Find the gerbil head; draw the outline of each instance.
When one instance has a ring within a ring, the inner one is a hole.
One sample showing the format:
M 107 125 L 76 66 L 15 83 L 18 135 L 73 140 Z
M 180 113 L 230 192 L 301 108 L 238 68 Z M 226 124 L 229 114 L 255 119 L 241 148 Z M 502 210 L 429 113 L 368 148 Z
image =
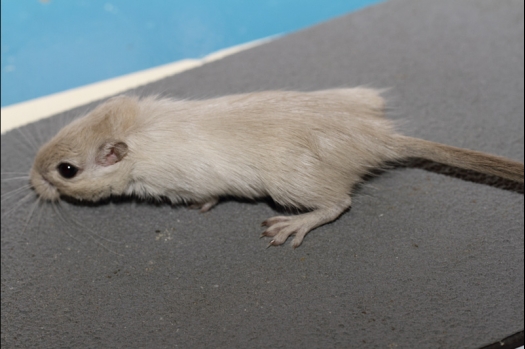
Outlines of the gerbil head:
M 137 100 L 130 97 L 122 96 L 113 98 L 102 104 L 85 116 L 76 120 L 62 129 L 56 136 L 38 150 L 30 175 L 31 185 L 40 197 L 46 200 L 57 201 L 62 195 L 80 200 L 96 201 L 114 194 L 122 194 L 129 183 L 131 164 L 129 160 L 129 150 L 126 140 L 139 111 Z

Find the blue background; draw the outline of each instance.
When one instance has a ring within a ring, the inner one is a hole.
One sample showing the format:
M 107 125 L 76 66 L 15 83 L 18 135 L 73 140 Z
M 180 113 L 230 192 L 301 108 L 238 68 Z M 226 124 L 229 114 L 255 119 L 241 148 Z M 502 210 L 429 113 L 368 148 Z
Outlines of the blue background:
M 135 0 L 1 0 L 1 27 L 2 31 L 1 54 L 1 105 L 4 106 L 75 87 L 187 58 L 198 58 L 216 50 L 277 34 L 288 33 L 380 1 L 376 0 L 277 0 L 255 1 L 227 0 L 202 0 L 180 1 L 152 0 L 143 1 Z

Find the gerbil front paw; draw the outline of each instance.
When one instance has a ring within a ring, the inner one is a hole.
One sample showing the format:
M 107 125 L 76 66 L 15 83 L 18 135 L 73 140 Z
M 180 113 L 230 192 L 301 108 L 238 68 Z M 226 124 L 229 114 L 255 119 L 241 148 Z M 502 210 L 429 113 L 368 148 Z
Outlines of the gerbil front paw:
M 270 237 L 274 238 L 270 242 L 269 246 L 277 246 L 283 244 L 287 240 L 290 235 L 295 235 L 292 244 L 293 248 L 297 247 L 301 244 L 304 237 L 309 231 L 308 227 L 303 224 L 298 216 L 293 217 L 281 216 L 277 216 L 268 219 L 262 223 L 262 226 L 266 226 L 268 228 L 262 233 L 261 237 Z
M 203 203 L 195 203 L 188 206 L 191 209 L 199 209 L 201 213 L 207 212 L 208 211 L 214 206 L 218 203 L 219 199 L 215 198 Z

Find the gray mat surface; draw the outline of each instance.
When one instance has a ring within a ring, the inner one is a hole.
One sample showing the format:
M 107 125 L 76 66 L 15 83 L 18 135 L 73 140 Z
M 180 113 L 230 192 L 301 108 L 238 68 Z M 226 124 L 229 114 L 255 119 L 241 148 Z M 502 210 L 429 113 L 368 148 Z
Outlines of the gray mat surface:
M 49 205 L 37 207 L 25 228 L 34 200 L 17 208 L 16 203 L 27 191 L 2 200 L 2 250 L 1 345 L 10 348 L 479 348 L 524 329 L 524 195 L 419 169 L 396 169 L 366 182 L 355 198 L 351 212 L 309 234 L 300 248 L 294 250 L 288 245 L 266 249 L 267 240 L 259 238 L 261 222 L 275 213 L 269 204 L 225 201 L 205 215 L 180 207 L 125 201 L 91 207 L 63 204 L 60 211 L 65 223 Z M 517 1 L 470 0 L 466 1 L 393 0 L 285 37 L 276 41 L 138 89 L 139 93 L 198 98 L 267 89 L 310 89 L 362 85 L 393 88 L 388 93 L 393 108 L 389 117 L 403 122 L 404 133 L 439 142 L 493 153 L 524 161 L 523 2 Z M 61 124 L 93 107 L 88 105 L 2 135 L 1 172 L 28 172 L 35 150 L 26 137 L 41 143 L 57 131 Z M 21 186 L 20 181 L 2 181 L 2 194 Z

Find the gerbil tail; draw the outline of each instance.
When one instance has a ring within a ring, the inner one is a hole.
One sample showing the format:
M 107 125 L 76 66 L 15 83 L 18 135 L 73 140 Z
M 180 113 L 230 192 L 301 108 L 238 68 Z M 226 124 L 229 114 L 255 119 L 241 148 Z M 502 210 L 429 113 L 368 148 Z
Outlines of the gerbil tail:
M 404 136 L 399 136 L 399 145 L 404 157 L 420 158 L 460 168 L 497 176 L 515 181 L 520 183 L 524 183 L 524 164 L 510 159 L 480 152 L 446 145 L 421 139 Z

